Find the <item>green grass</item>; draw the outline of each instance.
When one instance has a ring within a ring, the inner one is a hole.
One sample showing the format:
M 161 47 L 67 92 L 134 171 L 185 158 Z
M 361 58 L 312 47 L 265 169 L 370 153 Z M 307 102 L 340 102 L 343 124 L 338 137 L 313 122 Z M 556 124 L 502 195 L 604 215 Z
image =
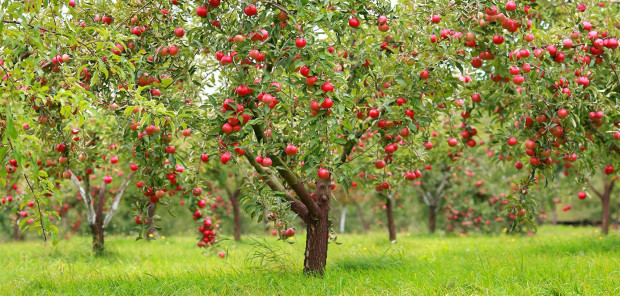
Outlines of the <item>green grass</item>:
M 0 245 L 0 295 L 39 295 L 52 294 L 89 295 L 206 295 L 488 295 L 620 295 L 620 237 L 617 233 L 601 238 L 595 228 L 542 227 L 536 236 L 482 236 L 456 237 L 400 235 L 398 244 L 390 244 L 385 233 L 362 235 L 343 235 L 338 238 L 342 245 L 329 244 L 328 272 L 323 279 L 307 278 L 301 272 L 303 246 L 302 236 L 294 245 L 275 241 L 273 237 L 253 241 L 246 237 L 243 243 L 224 242 L 219 246 L 228 248 L 225 260 L 212 253 L 205 254 L 195 247 L 195 239 L 191 237 L 169 237 L 149 243 L 128 238 L 112 237 L 106 241 L 106 255 L 99 257 L 91 255 L 88 238 L 74 238 L 59 243 L 57 247 L 43 247 L 41 242 L 11 243 Z M 258 256 L 264 259 L 262 264 L 249 258 Z M 256 243 L 266 243 L 266 247 L 257 247 Z

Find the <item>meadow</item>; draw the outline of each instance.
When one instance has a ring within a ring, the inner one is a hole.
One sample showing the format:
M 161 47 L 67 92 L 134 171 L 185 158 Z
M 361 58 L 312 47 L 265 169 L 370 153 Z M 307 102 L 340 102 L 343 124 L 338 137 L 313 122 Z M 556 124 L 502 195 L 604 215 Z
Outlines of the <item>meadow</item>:
M 597 228 L 547 227 L 540 228 L 536 235 L 454 236 L 400 234 L 397 244 L 390 243 L 384 233 L 339 235 L 337 244 L 330 244 L 327 271 L 323 278 L 308 278 L 301 271 L 304 244 L 302 235 L 297 235 L 295 244 L 279 242 L 273 237 L 243 237 L 243 242 L 222 241 L 216 250 L 205 252 L 195 246 L 195 238 L 185 236 L 160 238 L 152 242 L 136 241 L 132 238 L 111 236 L 107 239 L 105 256 L 92 255 L 89 238 L 77 237 L 62 241 L 56 247 L 44 245 L 39 241 L 0 244 L 0 295 L 293 295 L 620 295 L 620 236 L 616 231 L 603 238 Z M 221 250 L 227 255 L 223 258 L 217 255 Z

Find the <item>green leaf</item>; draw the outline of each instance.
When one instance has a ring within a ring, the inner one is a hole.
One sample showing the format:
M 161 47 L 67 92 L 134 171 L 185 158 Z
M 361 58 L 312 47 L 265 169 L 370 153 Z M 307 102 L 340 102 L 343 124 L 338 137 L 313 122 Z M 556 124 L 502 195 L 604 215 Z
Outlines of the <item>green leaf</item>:
M 13 119 L 12 115 L 8 115 L 6 121 L 6 131 L 8 136 L 12 139 L 18 138 L 17 137 L 18 135 L 16 130 L 13 124 Z M 10 106 L 10 105 L 11 104 L 7 105 L 7 114 L 12 114 Z

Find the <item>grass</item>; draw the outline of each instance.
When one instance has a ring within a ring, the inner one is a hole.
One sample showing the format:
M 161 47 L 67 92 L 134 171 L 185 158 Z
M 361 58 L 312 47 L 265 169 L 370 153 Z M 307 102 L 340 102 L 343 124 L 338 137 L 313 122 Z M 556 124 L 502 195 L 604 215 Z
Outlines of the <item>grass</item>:
M 57 247 L 43 247 L 41 242 L 11 243 L 0 245 L 0 294 L 5 295 L 117 295 L 121 294 L 138 295 L 620 295 L 620 237 L 617 233 L 601 238 L 596 228 L 542 227 L 536 236 L 481 236 L 457 237 L 400 235 L 398 244 L 391 244 L 384 233 L 339 236 L 340 245 L 330 244 L 327 273 L 323 279 L 307 278 L 301 273 L 303 246 L 302 236 L 295 244 L 276 242 L 274 238 L 245 238 L 243 243 L 223 242 L 220 247 L 226 247 L 227 256 L 224 260 L 213 253 L 205 254 L 195 246 L 195 239 L 191 237 L 169 237 L 149 243 L 118 237 L 109 238 L 106 243 L 106 255 L 97 257 L 91 254 L 89 238 L 75 238 L 60 242 Z

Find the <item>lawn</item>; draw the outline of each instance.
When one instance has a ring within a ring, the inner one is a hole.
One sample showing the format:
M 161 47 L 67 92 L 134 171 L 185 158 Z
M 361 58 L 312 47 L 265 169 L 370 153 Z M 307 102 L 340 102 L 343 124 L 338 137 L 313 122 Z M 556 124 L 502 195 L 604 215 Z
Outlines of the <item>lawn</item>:
M 195 246 L 195 239 L 191 237 L 165 237 L 153 242 L 135 241 L 131 238 L 113 237 L 106 240 L 106 255 L 98 257 L 91 255 L 88 238 L 74 238 L 61 242 L 55 247 L 42 247 L 42 242 L 9 243 L 0 245 L 0 295 L 33 295 L 56 294 L 83 295 L 212 295 L 504 295 L 620 295 L 620 237 L 617 232 L 607 237 L 600 237 L 596 228 L 542 227 L 536 236 L 487 236 L 451 237 L 401 234 L 397 244 L 390 244 L 385 233 L 376 233 L 365 235 L 341 235 L 338 240 L 340 245 L 330 244 L 327 274 L 321 279 L 305 277 L 301 272 L 303 247 L 302 237 L 294 244 L 278 242 L 272 237 L 251 239 L 247 237 L 239 244 L 229 241 L 222 242 L 221 247 L 227 247 L 227 258 L 219 258 L 216 253 L 204 253 Z

